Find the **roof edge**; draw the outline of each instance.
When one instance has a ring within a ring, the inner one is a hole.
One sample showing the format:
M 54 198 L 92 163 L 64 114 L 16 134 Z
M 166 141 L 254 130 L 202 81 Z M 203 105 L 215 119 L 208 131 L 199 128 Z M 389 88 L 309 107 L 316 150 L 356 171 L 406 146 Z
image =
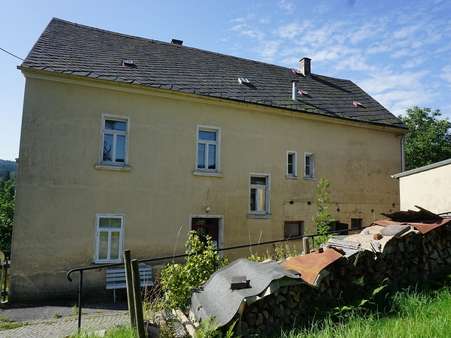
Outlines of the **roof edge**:
M 391 175 L 391 178 L 395 178 L 396 179 L 418 173 L 422 172 L 441 167 L 446 165 L 451 164 L 451 158 L 445 160 L 431 164 L 417 168 L 399 173 L 397 174 Z
M 89 78 L 72 74 L 51 71 L 44 69 L 38 69 L 24 65 L 20 65 L 16 68 L 26 74 L 40 74 L 44 76 L 69 80 L 76 81 L 99 83 L 104 83 L 116 87 L 125 87 L 146 90 L 154 90 L 163 91 L 169 94 L 176 95 L 186 95 L 209 100 L 222 101 L 253 105 L 254 106 L 263 108 L 280 110 L 292 113 L 304 114 L 315 118 L 330 119 L 344 123 L 348 123 L 355 124 L 362 127 L 382 129 L 389 129 L 392 133 L 396 132 L 400 134 L 407 134 L 407 127 L 392 125 L 376 122 L 365 121 L 341 116 L 333 116 L 322 114 L 318 114 L 307 111 L 303 111 L 289 108 L 290 107 L 279 107 L 251 101 L 245 101 L 224 97 L 206 95 L 202 95 L 197 93 L 187 93 L 169 89 L 147 86 L 140 84 L 135 84 L 124 82 L 119 82 L 112 80 Z

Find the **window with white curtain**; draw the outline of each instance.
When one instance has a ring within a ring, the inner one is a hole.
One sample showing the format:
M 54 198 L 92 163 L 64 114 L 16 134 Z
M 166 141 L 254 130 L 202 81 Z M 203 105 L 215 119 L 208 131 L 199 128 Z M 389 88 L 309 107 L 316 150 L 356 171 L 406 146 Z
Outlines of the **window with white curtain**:
M 97 215 L 96 228 L 96 263 L 120 262 L 122 254 L 123 232 L 124 217 L 121 215 Z

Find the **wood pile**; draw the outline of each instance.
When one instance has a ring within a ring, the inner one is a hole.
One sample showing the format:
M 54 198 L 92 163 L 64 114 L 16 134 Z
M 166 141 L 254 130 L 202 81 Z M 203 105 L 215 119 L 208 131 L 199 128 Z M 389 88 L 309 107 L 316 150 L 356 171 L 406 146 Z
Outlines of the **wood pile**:
M 322 278 L 318 279 L 317 285 L 313 286 L 306 284 L 295 285 L 282 288 L 250 305 L 246 306 L 236 326 L 244 337 L 252 333 L 268 333 L 272 331 L 310 323 L 320 312 L 328 308 L 329 310 L 338 305 L 349 304 L 353 299 L 362 298 L 383 283 L 387 283 L 394 289 L 398 289 L 424 281 L 442 273 L 451 273 L 451 233 L 450 224 L 435 229 L 425 234 L 411 228 L 408 232 L 399 237 L 389 238 L 380 252 L 367 250 L 357 250 L 355 254 L 348 254 L 345 260 L 338 260 L 321 272 Z M 384 236 L 377 236 L 378 240 Z M 239 318 L 238 314 L 235 319 Z
M 424 273 L 424 279 L 428 279 L 445 274 L 451 273 L 451 226 L 443 226 L 425 234 L 422 241 L 423 254 L 422 261 Z
M 241 320 L 237 322 L 236 327 L 243 337 L 251 334 L 262 333 L 267 334 L 284 328 L 288 328 L 305 323 L 312 319 L 312 315 L 316 312 L 314 308 L 321 304 L 318 300 L 318 294 L 316 289 L 306 284 L 299 284 L 281 288 L 274 293 L 264 298 L 245 307 Z

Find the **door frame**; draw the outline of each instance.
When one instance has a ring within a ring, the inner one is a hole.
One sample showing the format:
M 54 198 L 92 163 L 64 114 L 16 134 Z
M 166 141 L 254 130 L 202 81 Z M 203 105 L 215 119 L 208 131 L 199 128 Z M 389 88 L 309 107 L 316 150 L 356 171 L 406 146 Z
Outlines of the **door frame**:
M 192 231 L 192 219 L 195 218 L 209 218 L 218 219 L 218 247 L 223 249 L 224 245 L 224 240 L 223 242 L 224 236 L 224 216 L 222 215 L 201 214 L 200 214 L 191 214 L 189 220 L 190 231 L 191 229 Z

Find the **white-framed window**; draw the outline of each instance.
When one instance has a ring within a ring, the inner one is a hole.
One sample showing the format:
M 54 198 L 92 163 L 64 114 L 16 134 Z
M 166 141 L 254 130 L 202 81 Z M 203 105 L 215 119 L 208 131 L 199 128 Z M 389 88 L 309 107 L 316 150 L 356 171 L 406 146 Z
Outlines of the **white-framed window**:
M 122 257 L 124 218 L 122 215 L 98 214 L 96 218 L 96 252 L 95 259 L 96 263 L 103 263 L 120 262 Z
M 216 127 L 202 126 L 197 126 L 197 138 L 196 161 L 196 170 L 202 171 L 217 172 L 219 171 L 220 145 L 220 129 Z
M 128 138 L 129 122 L 127 118 L 121 118 L 104 115 L 102 119 L 102 137 L 101 158 L 101 162 L 105 164 L 116 165 L 126 165 L 128 161 Z
M 270 175 L 266 174 L 250 174 L 250 189 L 249 212 L 251 214 L 264 215 L 270 213 Z
M 312 153 L 305 153 L 304 156 L 304 177 L 306 178 L 310 178 L 310 179 L 315 177 L 315 161 L 314 154 Z
M 287 151 L 287 173 L 286 171 L 287 176 L 292 177 L 297 177 L 297 152 L 295 151 Z

